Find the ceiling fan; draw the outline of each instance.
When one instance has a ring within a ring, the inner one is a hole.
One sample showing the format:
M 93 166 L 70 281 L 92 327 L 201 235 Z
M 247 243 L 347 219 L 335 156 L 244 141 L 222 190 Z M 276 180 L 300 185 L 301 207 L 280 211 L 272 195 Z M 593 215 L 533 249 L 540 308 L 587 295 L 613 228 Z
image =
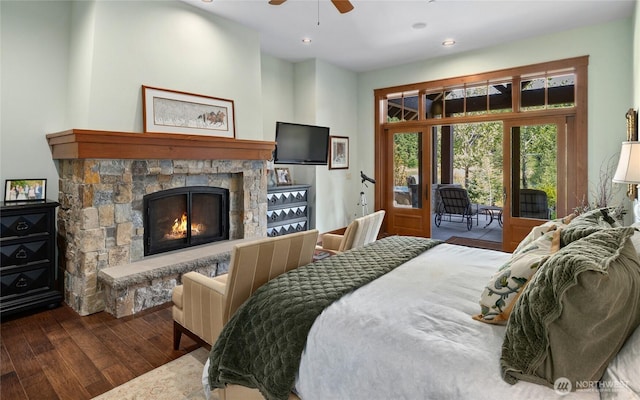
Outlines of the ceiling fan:
M 331 0 L 331 1 L 338 11 L 343 14 L 353 10 L 354 7 L 349 0 Z M 286 1 L 287 0 L 270 0 L 268 4 L 275 5 L 280 5 Z

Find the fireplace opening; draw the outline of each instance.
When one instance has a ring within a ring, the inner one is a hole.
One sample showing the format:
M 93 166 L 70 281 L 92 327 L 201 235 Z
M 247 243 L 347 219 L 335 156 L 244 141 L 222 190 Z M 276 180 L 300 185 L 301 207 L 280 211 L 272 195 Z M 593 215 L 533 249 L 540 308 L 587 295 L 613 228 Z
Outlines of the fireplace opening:
M 222 240 L 227 240 L 229 236 L 229 191 L 223 188 L 200 186 L 170 189 L 143 196 L 144 214 L 144 252 L 145 256 Z

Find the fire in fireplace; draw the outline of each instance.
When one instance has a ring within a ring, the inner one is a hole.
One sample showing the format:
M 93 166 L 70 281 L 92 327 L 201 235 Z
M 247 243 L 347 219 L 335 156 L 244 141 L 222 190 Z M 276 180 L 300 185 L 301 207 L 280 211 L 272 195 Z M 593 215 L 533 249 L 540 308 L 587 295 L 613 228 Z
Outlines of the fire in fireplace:
M 144 252 L 145 256 L 221 240 L 229 239 L 229 191 L 223 188 L 200 186 L 183 188 L 176 188 L 145 195 L 143 199 L 145 213 L 144 218 Z

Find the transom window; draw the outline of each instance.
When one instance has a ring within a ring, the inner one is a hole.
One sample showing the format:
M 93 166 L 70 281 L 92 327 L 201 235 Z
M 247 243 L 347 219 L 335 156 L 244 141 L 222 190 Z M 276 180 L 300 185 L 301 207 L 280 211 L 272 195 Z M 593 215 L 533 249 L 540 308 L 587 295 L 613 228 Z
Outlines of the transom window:
M 424 89 L 387 94 L 386 122 L 398 122 L 428 119 L 470 117 L 501 113 L 538 111 L 551 109 L 575 107 L 575 90 L 576 76 L 572 68 L 563 71 L 539 72 L 524 75 L 504 77 L 490 81 L 486 80 L 471 81 L 467 83 L 434 88 L 426 83 Z M 519 96 L 513 97 L 512 87 L 520 87 Z M 513 104 L 516 98 L 520 102 Z

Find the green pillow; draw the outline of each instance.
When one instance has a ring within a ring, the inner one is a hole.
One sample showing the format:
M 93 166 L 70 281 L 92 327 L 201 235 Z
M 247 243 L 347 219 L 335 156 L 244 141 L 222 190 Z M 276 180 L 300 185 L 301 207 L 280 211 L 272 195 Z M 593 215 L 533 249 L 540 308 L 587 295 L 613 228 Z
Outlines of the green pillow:
M 575 390 L 577 382 L 598 381 L 611 359 L 615 356 L 627 338 L 640 323 L 640 260 L 629 238 L 633 233 L 633 228 L 603 229 L 584 238 L 571 243 L 554 254 L 541 266 L 525 288 L 514 306 L 508 322 L 500 360 L 503 379 L 511 384 L 524 380 L 552 387 L 557 378 L 568 378 Z
M 587 211 L 584 213 L 579 215 L 572 220 L 568 225 L 574 224 L 587 223 L 599 226 L 603 228 L 611 228 L 620 227 L 620 224 L 616 221 L 617 213 L 615 209 L 610 207 L 604 207 L 596 209 Z
M 615 216 L 615 210 L 610 208 L 600 208 L 598 209 L 588 211 L 574 218 L 568 225 L 563 227 L 561 235 L 561 247 L 563 247 L 574 241 L 590 235 L 603 229 L 619 227 L 619 225 L 613 216 Z

